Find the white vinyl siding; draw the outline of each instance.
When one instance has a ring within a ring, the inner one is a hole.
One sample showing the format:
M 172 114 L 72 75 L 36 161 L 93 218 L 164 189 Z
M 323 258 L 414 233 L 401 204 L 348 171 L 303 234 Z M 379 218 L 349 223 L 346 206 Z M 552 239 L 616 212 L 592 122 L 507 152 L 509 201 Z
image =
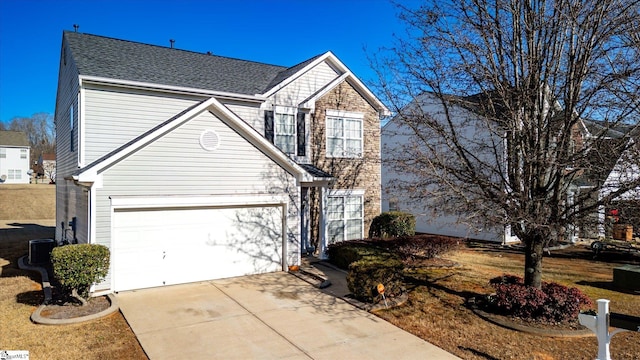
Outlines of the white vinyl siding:
M 263 113 L 260 109 L 259 104 L 253 103 L 225 102 L 222 102 L 225 106 L 248 124 L 254 128 L 259 134 L 264 134 L 264 118 Z
M 299 195 L 294 177 L 285 171 L 236 132 L 210 113 L 205 112 L 123 160 L 103 173 L 103 188 L 97 189 L 96 202 L 96 242 L 110 246 L 112 214 L 110 196 L 193 196 L 204 195 L 211 196 L 222 195 L 226 196 L 260 194 L 286 194 L 291 200 L 287 222 L 289 263 L 299 256 L 298 242 L 299 220 L 295 212 Z M 206 151 L 200 145 L 199 138 L 204 130 L 213 130 L 220 136 L 220 145 L 215 151 Z M 109 286 L 109 278 L 100 287 L 105 288 Z
M 0 149 L 0 183 L 4 183 L 25 184 L 29 183 L 30 179 L 28 172 L 30 168 L 29 157 L 29 149 L 22 147 L 4 147 Z
M 88 86 L 85 90 L 85 110 L 83 122 L 84 150 L 84 161 L 86 165 L 110 152 L 172 117 L 196 103 L 199 99 L 186 97 L 180 98 L 171 98 L 157 95 L 153 93 L 140 91 L 132 93 L 125 93 L 118 91 L 114 91 L 95 86 Z
M 280 105 L 297 107 L 299 103 L 308 98 L 329 83 L 341 75 L 334 70 L 330 65 L 325 62 L 322 62 L 281 89 L 274 95 L 274 103 Z
M 352 191 L 346 190 L 339 190 L 331 192 L 327 198 L 327 212 L 328 240 L 329 244 L 341 241 L 359 239 L 363 238 L 364 192 L 356 190 Z
M 362 157 L 363 151 L 363 119 L 364 115 L 360 113 L 355 113 L 327 110 L 326 118 L 327 146 L 327 157 L 350 158 L 358 158 Z

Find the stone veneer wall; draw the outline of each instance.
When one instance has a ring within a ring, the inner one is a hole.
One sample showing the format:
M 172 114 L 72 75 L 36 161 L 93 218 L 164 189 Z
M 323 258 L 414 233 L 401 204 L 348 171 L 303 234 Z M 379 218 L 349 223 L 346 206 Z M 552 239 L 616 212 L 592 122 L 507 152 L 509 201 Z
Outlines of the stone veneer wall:
M 336 179 L 330 188 L 335 189 L 365 189 L 364 202 L 364 237 L 367 237 L 372 219 L 381 213 L 381 172 L 380 149 L 380 123 L 378 111 L 373 107 L 347 82 L 344 82 L 326 94 L 316 102 L 316 108 L 311 121 L 311 128 L 312 164 L 333 175 Z M 326 131 L 325 116 L 326 110 L 339 110 L 363 113 L 363 158 L 326 158 Z M 317 243 L 317 226 L 311 226 L 312 231 L 311 238 L 313 243 Z M 317 204 L 317 192 L 312 189 L 310 198 L 311 204 Z M 310 219 L 313 225 L 318 223 L 318 215 L 312 213 Z

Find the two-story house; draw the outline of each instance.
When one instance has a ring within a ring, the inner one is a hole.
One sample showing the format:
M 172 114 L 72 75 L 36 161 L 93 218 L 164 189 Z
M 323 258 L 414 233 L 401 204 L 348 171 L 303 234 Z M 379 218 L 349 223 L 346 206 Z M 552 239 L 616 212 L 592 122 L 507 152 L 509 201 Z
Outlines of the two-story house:
M 380 212 L 380 116 L 389 111 L 333 53 L 327 52 L 290 67 L 267 64 L 74 32 L 63 32 L 56 106 L 57 162 L 57 241 L 103 244 L 111 249 L 111 266 L 108 278 L 94 287 L 95 292 L 117 291 L 282 270 L 300 264 L 301 254 L 314 250 L 322 257 L 328 242 L 365 236 L 372 218 Z
M 17 131 L 0 131 L 0 184 L 28 184 L 30 181 L 30 145 L 25 133 Z

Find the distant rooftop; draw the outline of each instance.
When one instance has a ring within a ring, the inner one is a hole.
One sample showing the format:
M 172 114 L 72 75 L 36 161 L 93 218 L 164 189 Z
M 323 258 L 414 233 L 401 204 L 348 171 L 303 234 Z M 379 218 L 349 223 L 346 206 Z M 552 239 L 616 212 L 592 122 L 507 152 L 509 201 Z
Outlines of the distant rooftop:
M 25 147 L 29 147 L 30 145 L 26 135 L 24 132 L 14 131 L 0 131 L 0 146 L 6 146 Z

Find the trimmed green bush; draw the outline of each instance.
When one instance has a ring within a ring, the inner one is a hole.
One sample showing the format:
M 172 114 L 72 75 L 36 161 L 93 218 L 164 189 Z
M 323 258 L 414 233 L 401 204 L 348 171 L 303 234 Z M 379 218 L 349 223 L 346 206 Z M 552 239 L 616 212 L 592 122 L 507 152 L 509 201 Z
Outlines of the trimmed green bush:
M 103 280 L 106 276 L 108 272 L 110 259 L 110 254 L 109 250 L 106 246 L 95 244 L 81 244 L 77 245 L 68 245 L 54 248 L 51 254 L 51 260 L 53 267 L 53 272 L 56 279 L 64 289 L 71 292 L 71 295 L 79 300 L 85 305 L 88 298 L 90 286 L 95 283 Z
M 403 265 L 401 261 L 397 259 L 391 258 L 384 259 L 376 257 L 366 257 L 362 259 L 354 262 L 349 265 L 349 271 L 346 279 L 348 287 L 353 296 L 359 300 L 372 303 L 382 298 L 377 289 L 378 284 L 383 284 L 385 289 L 385 297 L 391 297 L 398 296 L 404 291 L 403 284 Z
M 374 218 L 370 227 L 369 234 L 369 238 L 386 238 L 404 236 L 410 236 L 415 234 L 416 221 L 414 215 L 405 212 L 395 211 L 391 211 L 382 213 Z
M 391 257 L 391 254 L 381 248 L 374 246 L 372 242 L 355 240 L 353 241 L 345 241 L 329 245 L 327 252 L 330 262 L 343 269 L 348 269 L 350 264 L 367 256 L 380 256 L 384 258 Z

